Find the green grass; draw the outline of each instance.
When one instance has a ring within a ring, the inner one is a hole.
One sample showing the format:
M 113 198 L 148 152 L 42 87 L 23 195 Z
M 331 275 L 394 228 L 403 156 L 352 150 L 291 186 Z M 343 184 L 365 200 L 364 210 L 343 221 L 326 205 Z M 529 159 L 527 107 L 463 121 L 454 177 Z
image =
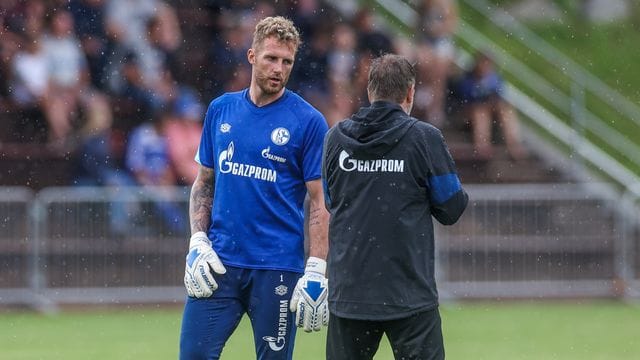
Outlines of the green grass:
M 640 355 L 640 306 L 614 302 L 541 302 L 537 303 L 523 302 L 509 303 L 484 302 L 446 304 L 441 307 L 447 359 L 582 359 L 630 359 Z M 120 310 L 67 311 L 54 316 L 25 312 L 0 313 L 0 359 L 136 359 L 176 359 L 181 315 L 181 308 L 168 309 L 131 308 Z M 229 341 L 223 354 L 223 359 L 254 359 L 253 342 L 249 323 L 245 319 Z M 310 334 L 300 332 L 296 341 L 295 359 L 311 360 L 324 358 L 325 332 Z M 385 341 L 375 357 L 380 360 L 393 359 L 388 345 Z

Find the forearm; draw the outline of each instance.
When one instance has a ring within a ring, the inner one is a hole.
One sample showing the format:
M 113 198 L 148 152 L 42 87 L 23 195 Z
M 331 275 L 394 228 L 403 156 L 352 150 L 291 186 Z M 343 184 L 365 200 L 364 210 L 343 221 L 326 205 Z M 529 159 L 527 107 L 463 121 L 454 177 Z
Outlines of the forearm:
M 210 220 L 213 202 L 213 182 L 202 180 L 199 175 L 194 182 L 191 190 L 190 199 L 189 210 L 191 233 L 194 234 L 197 232 L 202 231 L 207 232 L 210 224 Z
M 309 256 L 323 259 L 327 259 L 328 249 L 328 231 L 329 215 L 322 200 L 317 200 L 311 199 L 309 213 Z

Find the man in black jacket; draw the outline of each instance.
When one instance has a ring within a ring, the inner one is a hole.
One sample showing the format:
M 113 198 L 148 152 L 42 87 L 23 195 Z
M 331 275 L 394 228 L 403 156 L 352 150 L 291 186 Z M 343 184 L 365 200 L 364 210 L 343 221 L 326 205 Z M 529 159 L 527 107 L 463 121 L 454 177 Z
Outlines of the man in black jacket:
M 361 109 L 350 118 L 339 123 L 326 134 L 323 158 L 323 175 L 327 208 L 331 215 L 329 229 L 329 302 L 330 316 L 327 344 L 327 359 L 372 359 L 384 333 L 388 337 L 396 359 L 444 359 L 444 349 L 434 273 L 434 234 L 432 216 L 445 225 L 454 224 L 466 208 L 468 197 L 461 185 L 451 156 L 439 129 L 410 117 L 415 89 L 415 69 L 405 58 L 395 55 L 385 55 L 374 60 L 370 68 L 367 91 L 371 105 Z

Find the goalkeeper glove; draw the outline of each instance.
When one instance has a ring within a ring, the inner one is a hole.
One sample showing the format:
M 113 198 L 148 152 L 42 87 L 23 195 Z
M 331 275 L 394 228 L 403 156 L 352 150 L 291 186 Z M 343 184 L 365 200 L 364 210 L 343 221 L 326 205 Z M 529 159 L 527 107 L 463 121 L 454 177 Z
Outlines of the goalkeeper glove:
M 198 298 L 202 298 L 211 296 L 218 286 L 212 275 L 211 269 L 218 274 L 223 274 L 227 271 L 213 249 L 212 244 L 205 233 L 201 231 L 191 235 L 189 246 L 189 251 L 186 257 L 186 261 L 184 283 L 189 296 Z
M 319 331 L 321 327 L 327 325 L 329 320 L 328 301 L 328 281 L 325 276 L 326 266 L 326 261 L 315 257 L 310 257 L 307 262 L 304 275 L 298 281 L 293 293 L 290 305 L 290 310 L 296 313 L 296 323 L 297 327 L 301 327 L 306 332 L 315 331 Z

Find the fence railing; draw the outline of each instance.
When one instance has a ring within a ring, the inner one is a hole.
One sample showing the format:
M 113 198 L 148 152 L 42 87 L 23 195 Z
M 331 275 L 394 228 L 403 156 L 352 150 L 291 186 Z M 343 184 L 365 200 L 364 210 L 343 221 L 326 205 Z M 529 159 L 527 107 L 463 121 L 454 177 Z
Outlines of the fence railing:
M 60 304 L 94 303 L 111 304 L 138 302 L 183 302 L 185 294 L 182 283 L 188 234 L 186 226 L 188 188 L 47 188 L 36 194 L 24 189 L 0 190 L 0 301 L 0 305 L 23 304 L 44 309 Z M 472 201 L 459 223 L 451 227 L 437 226 L 437 253 L 439 285 L 443 298 L 466 298 L 624 296 L 640 297 L 640 256 L 639 235 L 633 224 L 618 217 L 616 209 L 623 203 L 617 197 L 593 196 L 580 185 L 555 184 L 535 185 L 467 185 Z M 637 204 L 628 204 L 638 216 Z
M 45 309 L 55 303 L 111 303 L 161 301 L 181 301 L 184 296 L 181 286 L 188 235 L 188 222 L 187 213 L 188 189 L 169 187 L 144 188 L 132 187 L 62 187 L 44 189 L 34 196 L 25 191 L 22 199 L 13 201 L 22 207 L 15 209 L 0 196 L 0 218 L 5 219 L 7 230 L 0 239 L 0 303 L 22 303 Z M 31 216 L 20 216 L 23 211 Z
M 0 303 L 20 302 L 21 289 L 32 287 L 30 274 L 34 263 L 34 248 L 31 235 L 31 229 L 30 224 L 34 223 L 30 216 L 32 199 L 34 195 L 32 191 L 26 188 L 14 187 L 0 188 Z
M 478 298 L 492 297 L 511 298 L 623 296 L 636 293 L 638 274 L 638 239 L 632 223 L 626 223 L 618 217 L 619 198 L 613 197 L 593 197 L 579 185 L 571 184 L 549 185 L 531 185 L 469 186 L 472 201 L 459 223 L 451 227 L 438 227 L 439 270 L 441 288 L 444 296 Z

